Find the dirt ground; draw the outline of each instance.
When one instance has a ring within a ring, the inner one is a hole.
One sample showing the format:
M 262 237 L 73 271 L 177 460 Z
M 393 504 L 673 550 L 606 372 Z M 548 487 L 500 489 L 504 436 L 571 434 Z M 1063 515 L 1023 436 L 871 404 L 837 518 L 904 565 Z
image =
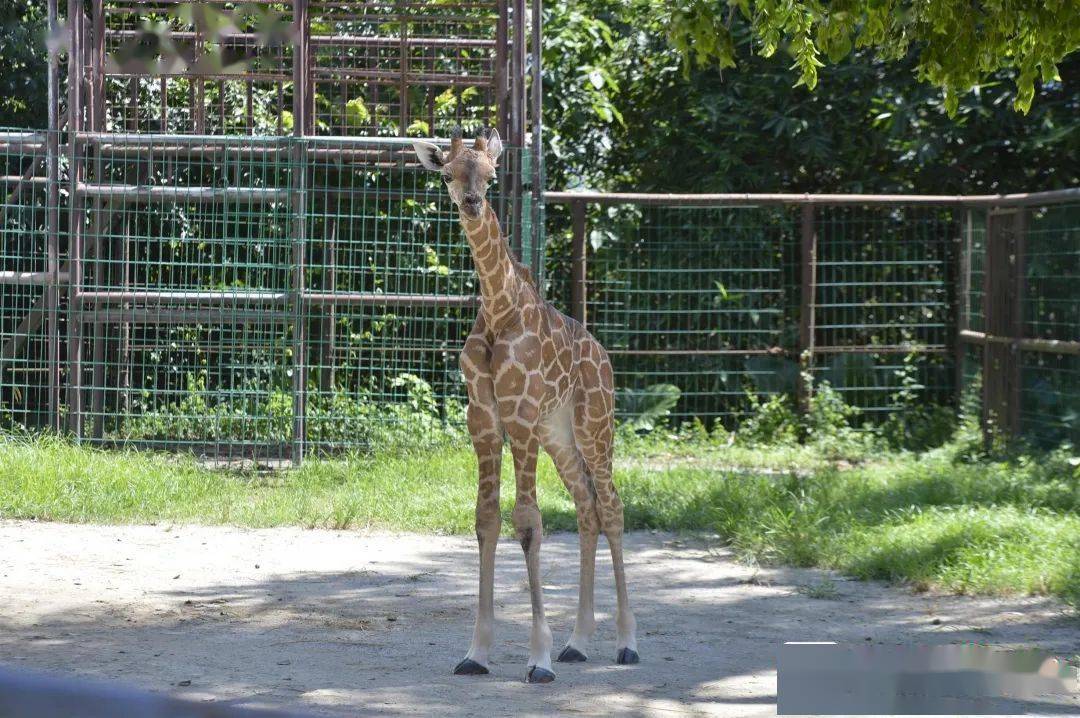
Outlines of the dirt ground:
M 316 714 L 543 715 L 551 713 L 649 715 L 774 715 L 777 650 L 782 641 L 913 643 L 977 642 L 1074 654 L 1080 644 L 1080 624 L 1050 600 L 1028 598 L 997 600 L 913 594 L 903 589 L 854 581 L 812 570 L 758 569 L 738 563 L 704 541 L 640 532 L 627 537 L 628 571 L 639 628 L 640 665 L 614 666 L 613 583 L 605 544 L 601 543 L 597 588 L 598 629 L 587 664 L 555 664 L 558 679 L 550 685 L 525 685 L 529 607 L 520 548 L 508 540 L 498 549 L 496 589 L 497 629 L 491 676 L 454 678 L 449 671 L 468 647 L 474 608 L 476 550 L 469 538 L 287 529 L 255 530 L 183 526 L 103 527 L 0 521 L 0 664 L 118 680 L 134 686 L 203 701 L 309 711 Z M 546 536 L 542 552 L 548 613 L 558 650 L 570 633 L 576 600 L 577 544 L 575 535 Z M 1062 712 L 1077 712 L 1079 700 L 1062 705 Z

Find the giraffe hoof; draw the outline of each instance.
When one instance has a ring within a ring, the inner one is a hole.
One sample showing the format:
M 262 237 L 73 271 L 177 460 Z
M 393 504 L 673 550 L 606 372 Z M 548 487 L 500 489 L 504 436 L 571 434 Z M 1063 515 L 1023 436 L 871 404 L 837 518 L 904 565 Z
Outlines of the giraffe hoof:
M 583 662 L 587 661 L 587 656 L 577 649 L 569 645 L 567 645 L 558 656 L 557 661 L 562 662 Z
M 616 663 L 620 665 L 636 664 L 639 663 L 639 655 L 635 650 L 627 648 L 623 648 L 618 651 L 617 656 Z
M 547 669 L 537 666 L 531 666 L 527 674 L 526 681 L 528 683 L 549 683 L 555 680 L 555 673 Z
M 485 675 L 489 673 L 488 668 L 477 662 L 471 659 L 467 658 L 457 664 L 453 670 L 454 675 Z

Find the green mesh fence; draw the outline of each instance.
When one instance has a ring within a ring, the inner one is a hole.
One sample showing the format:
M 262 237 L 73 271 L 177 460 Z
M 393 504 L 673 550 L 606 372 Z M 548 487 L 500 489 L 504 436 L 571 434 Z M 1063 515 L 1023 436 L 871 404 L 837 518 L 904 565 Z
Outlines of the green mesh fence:
M 621 416 L 638 416 L 654 404 L 676 401 L 670 411 L 677 419 L 733 416 L 745 408 L 747 386 L 764 395 L 793 390 L 797 372 L 795 362 L 779 354 L 790 331 L 788 306 L 795 300 L 790 294 L 790 249 L 797 241 L 798 228 L 789 211 L 769 208 L 616 207 L 594 224 L 587 306 L 588 326 L 611 354 L 618 378 Z
M 922 400 L 940 404 L 951 401 L 955 391 L 953 365 L 948 349 L 954 339 L 955 265 L 959 228 L 951 210 L 932 207 L 877 206 L 818 207 L 815 220 L 818 239 L 813 373 L 817 381 L 827 381 L 866 416 L 890 411 L 897 405 L 897 392 L 905 375 L 915 378 Z
M 5 430 L 47 427 L 53 418 L 78 437 L 98 443 L 187 450 L 215 457 L 280 458 L 368 446 L 390 437 L 421 441 L 462 423 L 464 394 L 456 357 L 475 316 L 478 291 L 467 243 L 441 179 L 417 165 L 410 140 L 390 138 L 278 138 L 86 133 L 73 143 L 60 181 L 66 205 L 55 237 L 61 260 L 60 321 L 47 326 L 44 300 L 48 282 L 47 192 L 41 168 L 45 132 L 0 134 L 9 192 L 4 206 L 0 311 L 3 350 L 1 419 Z M 504 218 L 522 201 L 501 177 L 488 196 Z M 50 366 L 63 386 L 62 402 L 51 410 L 48 398 Z M 63 355 L 49 362 L 49 332 L 64 346 Z M 522 151 L 507 147 L 505 157 L 520 164 Z M 503 222 L 511 242 L 522 228 Z
M 1023 324 L 1026 337 L 1067 342 L 1080 341 L 1080 202 L 1031 208 L 1028 213 L 1024 262 L 1026 290 L 1022 298 Z M 1020 425 L 1025 435 L 1045 444 L 1056 444 L 1066 440 L 1080 445 L 1080 353 L 1056 353 L 1052 351 L 1022 351 L 1020 357 L 1022 384 L 1021 388 Z
M 208 136 L 99 133 L 59 134 L 60 172 L 52 197 L 45 167 L 47 132 L 0 131 L 3 194 L 0 257 L 0 425 L 6 432 L 60 427 L 91 443 L 185 450 L 213 457 L 285 458 L 367 447 L 389 440 L 422 441 L 461 427 L 464 392 L 455 358 L 475 316 L 477 286 L 466 241 L 440 179 L 418 167 L 405 138 Z M 736 425 L 757 398 L 798 393 L 800 352 L 809 348 L 815 382 L 827 381 L 871 420 L 904 405 L 901 387 L 915 385 L 920 403 L 951 404 L 960 387 L 979 384 L 983 353 L 990 234 L 985 206 L 861 203 L 817 205 L 807 226 L 799 204 L 773 201 L 755 205 L 591 204 L 586 211 L 586 323 L 612 354 L 617 372 L 620 420 L 637 421 L 667 411 L 672 420 Z M 1080 271 L 1080 204 L 1067 202 L 1024 208 L 1023 339 L 1064 344 L 1024 345 L 1019 352 L 1022 431 L 1047 443 L 1077 438 L 1079 316 L 1075 297 Z M 502 174 L 490 196 L 513 242 L 525 238 L 536 221 L 547 222 L 538 246 L 523 240 L 525 257 L 545 256 L 550 298 L 571 312 L 571 229 L 565 208 L 531 207 Z M 527 153 L 509 148 L 506 164 L 528 170 Z M 816 240 L 812 274 L 807 274 L 807 232 Z M 806 277 L 813 278 L 812 306 L 803 304 Z M 975 335 L 957 348 L 958 329 Z
M 47 210 L 49 206 L 46 178 L 46 132 L 2 131 L 0 135 L 0 280 L 0 427 L 44 428 L 49 426 L 49 354 L 46 330 L 49 326 L 46 301 L 48 262 Z
M 734 426 L 756 398 L 797 394 L 800 370 L 800 329 L 808 311 L 813 313 L 813 350 L 810 370 L 815 382 L 827 382 L 868 418 L 894 409 L 904 377 L 914 377 L 925 401 L 948 402 L 956 388 L 949 348 L 953 339 L 958 225 L 950 209 L 878 205 L 816 207 L 811 228 L 817 239 L 812 310 L 802 306 L 803 254 L 801 210 L 794 201 L 788 204 L 695 207 L 673 204 L 612 204 L 591 209 L 588 219 L 587 323 L 613 355 L 619 388 L 619 415 L 629 421 L 657 407 L 667 407 L 674 420 L 697 419 Z M 571 268 L 564 256 L 548 258 L 555 289 L 568 297 Z M 553 215 L 565 243 L 569 230 L 565 216 Z

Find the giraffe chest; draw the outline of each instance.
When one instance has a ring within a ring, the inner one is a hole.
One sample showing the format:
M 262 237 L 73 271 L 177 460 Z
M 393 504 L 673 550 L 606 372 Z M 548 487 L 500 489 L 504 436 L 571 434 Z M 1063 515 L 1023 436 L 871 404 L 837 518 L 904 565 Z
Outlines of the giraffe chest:
M 531 331 L 525 325 L 500 334 L 495 340 L 491 357 L 495 393 L 503 413 L 511 411 L 526 420 L 546 415 L 567 403 L 576 387 L 575 352 L 579 351 L 577 345 L 561 332 Z

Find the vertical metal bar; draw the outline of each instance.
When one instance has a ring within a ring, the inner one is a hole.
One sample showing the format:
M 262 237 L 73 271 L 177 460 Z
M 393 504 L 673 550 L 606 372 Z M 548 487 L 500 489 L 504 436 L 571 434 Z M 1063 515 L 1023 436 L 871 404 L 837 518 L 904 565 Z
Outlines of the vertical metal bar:
M 1011 359 L 1009 382 L 1009 397 L 1008 428 L 1011 436 L 1019 436 L 1021 432 L 1022 370 L 1022 351 L 1018 342 L 1025 337 L 1024 302 L 1027 287 L 1026 278 L 1026 239 L 1028 220 L 1028 209 L 1020 206 L 1015 213 L 1014 217 L 1011 271 L 1012 314 L 1010 318 L 1012 343 L 1010 347 Z
M 46 147 L 47 198 L 46 219 L 47 265 L 48 282 L 45 291 L 47 353 L 48 357 L 48 414 L 49 428 L 54 431 L 60 431 L 60 376 L 59 353 L 59 283 L 59 118 L 59 57 L 54 42 L 49 42 L 48 47 L 47 106 L 48 133 Z M 58 0 L 47 0 L 47 16 L 50 38 L 54 38 L 58 27 Z
M 957 260 L 958 274 L 956 282 L 957 290 L 954 340 L 955 384 L 955 406 L 960 409 L 963 401 L 966 357 L 966 346 L 961 333 L 970 328 L 971 300 L 971 258 L 973 239 L 973 211 L 969 209 L 964 212 L 963 223 Z
M 82 220 L 77 189 L 81 176 L 80 146 L 74 134 L 82 129 L 83 96 L 81 31 L 83 14 L 80 0 L 68 0 L 68 18 L 70 33 L 68 84 L 69 98 L 68 102 L 69 116 L 68 129 L 72 136 L 68 145 L 70 149 L 70 190 L 71 212 L 69 220 L 69 278 L 67 350 L 69 367 L 68 390 L 68 410 L 69 430 L 78 442 L 82 435 L 82 325 L 77 297 L 82 280 Z
M 130 413 L 130 395 L 131 379 L 130 375 L 131 341 L 131 324 L 123 321 L 120 325 L 119 352 L 119 387 L 120 393 L 119 404 L 122 415 L 122 419 Z M 121 245 L 118 254 L 120 258 L 121 282 L 124 291 L 129 290 L 131 285 L 130 267 L 131 259 L 130 234 L 130 223 L 125 215 L 120 241 Z M 124 305 L 126 309 L 131 305 Z
M 245 84 L 245 117 L 247 134 L 255 134 L 254 127 L 254 111 L 253 82 L 248 80 Z M 222 83 L 222 90 L 224 90 L 224 83 Z M 224 126 L 224 113 L 222 121 Z
M 513 0 L 512 21 L 511 76 L 510 99 L 510 124 L 509 143 L 515 149 L 510 191 L 512 199 L 512 215 L 509 220 L 511 243 L 511 249 L 519 256 L 523 245 L 521 234 L 523 203 L 524 127 L 524 81 L 526 44 L 525 9 L 525 0 Z
M 543 229 L 541 225 L 543 202 L 543 169 L 542 74 L 542 0 L 532 0 L 532 69 L 531 103 L 532 157 L 531 168 L 532 172 L 531 235 L 532 256 L 530 260 L 531 269 L 538 282 L 538 286 L 543 286 L 543 262 L 542 245 Z
M 290 174 L 294 195 L 293 203 L 294 227 L 292 287 L 294 325 L 293 348 L 293 429 L 291 459 L 295 466 L 303 462 L 306 434 L 306 383 L 307 355 L 306 328 L 307 320 L 303 298 L 305 280 L 306 238 L 306 194 L 307 176 L 305 132 L 308 124 L 308 98 L 307 89 L 308 71 L 308 0 L 294 0 L 294 79 L 294 106 L 293 151 L 289 153 L 292 163 Z
M 205 123 L 205 81 L 200 78 L 189 76 L 189 82 L 191 83 L 193 96 L 194 130 L 196 134 L 205 134 L 206 130 Z M 201 31 L 196 27 L 195 51 L 197 56 L 202 56 L 204 49 L 204 39 Z M 224 116 L 221 123 L 224 129 Z
M 1018 230 L 1022 230 L 1023 219 L 1017 217 L 1019 210 L 994 208 L 989 213 L 987 224 L 987 251 L 985 289 L 984 293 L 986 332 L 990 337 L 1010 337 L 1013 342 L 989 341 L 984 345 L 983 380 L 984 393 L 983 418 L 987 438 L 991 440 L 996 432 L 1006 435 L 1014 433 L 1018 419 L 1017 400 L 1019 393 L 1019 358 L 1016 344 L 1019 313 L 1017 292 L 1020 287 L 1018 259 Z
M 409 90 L 408 75 L 409 71 L 408 22 L 406 18 L 405 9 L 401 7 L 399 2 L 398 8 L 399 32 L 399 68 L 400 72 L 399 85 L 399 135 L 403 137 L 407 135 L 407 129 L 409 122 Z
M 160 132 L 166 133 L 169 132 L 168 119 L 168 96 L 167 92 L 168 88 L 167 78 L 163 75 L 160 79 L 161 107 Z
M 508 94 L 507 81 L 507 60 L 508 26 L 509 0 L 498 0 L 498 15 L 496 27 L 495 67 L 494 71 L 496 116 L 496 123 L 498 132 L 509 141 L 512 139 L 508 120 L 509 116 L 506 99 Z
M 570 204 L 573 230 L 571 252 L 571 316 L 585 326 L 587 322 L 587 296 L 586 292 L 587 264 L 586 223 L 586 205 L 584 201 L 575 201 Z
M 104 17 L 103 0 L 91 0 L 92 31 L 91 74 L 89 88 L 87 125 L 91 131 L 103 131 L 101 121 L 104 117 L 103 76 L 104 66 Z M 100 321 L 93 324 L 91 403 L 92 426 L 91 435 L 94 439 L 102 439 L 104 430 L 105 368 L 106 354 L 106 325 Z M 98 269 L 94 277 L 99 286 L 109 275 L 110 269 L 102 236 L 103 226 L 101 219 L 102 206 L 98 199 L 89 204 L 92 214 L 90 222 L 92 229 L 93 255 Z M 138 130 L 138 80 L 133 78 L 131 87 L 133 112 L 131 123 L 134 130 Z M 102 172 L 102 163 L 99 156 L 94 165 L 96 169 L 95 176 L 100 180 Z
M 800 234 L 801 238 L 801 265 L 800 278 L 801 290 L 799 340 L 799 358 L 800 370 L 797 383 L 797 404 L 801 411 L 809 411 L 812 383 L 806 379 L 813 365 L 813 354 L 815 338 L 816 288 L 817 268 L 817 249 L 818 240 L 815 223 L 815 206 L 808 203 L 801 206 Z
M 105 102 L 104 93 L 105 37 L 105 15 L 103 5 L 103 0 L 92 0 L 93 48 L 91 66 L 92 75 L 91 82 L 92 114 L 90 121 L 92 129 L 96 131 L 104 131 Z
M 985 232 L 983 256 L 983 271 L 982 304 L 983 329 L 988 336 L 991 332 L 992 320 L 991 294 L 996 271 L 993 258 L 994 254 L 992 249 L 996 233 L 992 210 L 988 209 L 985 215 Z M 993 377 L 997 375 L 993 368 L 995 347 L 987 341 L 982 347 L 981 409 L 984 440 L 988 441 L 992 438 L 993 428 L 992 421 L 995 396 L 993 382 Z
M 336 303 L 331 303 L 323 308 L 319 340 L 321 353 L 320 362 L 320 391 L 325 394 L 333 393 L 335 382 L 336 307 Z M 337 219 L 332 221 L 328 240 L 324 247 L 323 265 L 324 277 L 323 287 L 325 292 L 332 294 L 336 291 L 336 245 Z

